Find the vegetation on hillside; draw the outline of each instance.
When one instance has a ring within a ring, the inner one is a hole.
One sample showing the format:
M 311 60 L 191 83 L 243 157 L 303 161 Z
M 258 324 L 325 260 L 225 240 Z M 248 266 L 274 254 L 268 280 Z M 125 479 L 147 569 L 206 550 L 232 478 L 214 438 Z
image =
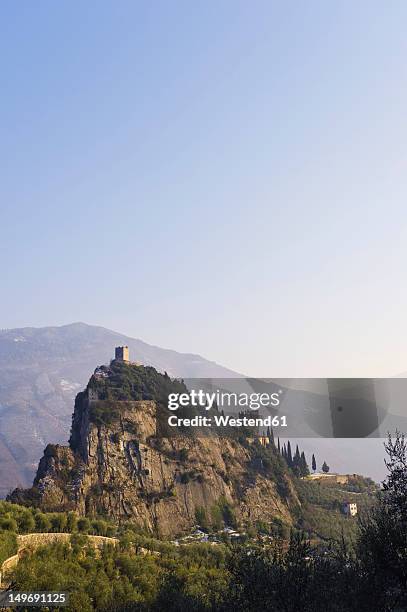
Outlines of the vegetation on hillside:
M 212 543 L 193 543 L 187 538 L 172 542 L 155 539 L 130 522 L 123 521 L 117 526 L 93 507 L 94 514 L 80 517 L 75 512 L 42 512 L 34 498 L 22 497 L 25 505 L 0 501 L 0 563 L 17 551 L 17 535 L 35 532 L 63 532 L 72 534 L 69 543 L 52 543 L 23 556 L 10 576 L 13 590 L 67 590 L 70 594 L 69 610 L 112 612 L 129 610 L 218 612 L 267 610 L 278 612 L 345 612 L 357 609 L 362 612 L 407 611 L 407 445 L 400 433 L 387 444 L 389 476 L 380 495 L 372 481 L 354 475 L 341 484 L 329 476 L 320 481 L 311 480 L 305 455 L 297 446 L 293 454 L 289 440 L 280 450 L 280 440 L 276 445 L 270 431 L 259 440 L 250 430 L 237 432 L 232 445 L 223 449 L 221 466 L 213 466 L 225 482 L 233 484 L 238 494 L 246 492 L 258 481 L 272 481 L 279 495 L 278 502 L 287 512 L 267 522 L 246 517 L 222 495 L 214 503 L 195 507 L 195 521 L 212 539 Z M 187 391 L 182 381 L 175 381 L 153 369 L 113 362 L 109 370 L 109 378 L 92 377 L 88 387 L 97 390 L 100 401 L 90 404 L 90 420 L 99 426 L 112 425 L 133 400 L 155 400 L 161 415 L 166 414 L 167 393 Z M 180 462 L 180 483 L 200 482 L 201 474 L 188 464 L 188 448 L 181 448 L 173 458 Z M 60 473 L 70 475 L 78 466 L 59 448 L 48 445 L 44 457 L 59 462 Z M 90 545 L 88 534 L 119 537 L 119 546 L 106 545 L 100 552 Z M 240 443 L 244 448 L 243 473 L 236 474 L 228 467 L 234 463 L 233 448 Z M 358 502 L 359 519 L 344 517 L 341 504 L 351 499 Z M 78 444 L 78 421 L 73 420 L 71 448 Z M 77 395 L 76 416 L 87 397 L 84 393 Z M 100 496 L 100 485 L 95 485 L 91 495 Z M 316 462 L 314 455 L 311 465 L 315 472 Z
M 86 543 L 86 539 L 73 538 L 72 545 L 62 544 L 53 544 L 39 549 L 29 557 L 22 558 L 13 575 L 13 588 L 29 590 L 46 590 L 51 585 L 52 590 L 70 590 L 70 602 L 68 610 L 88 612 L 95 610 L 180 610 L 189 608 L 206 610 L 215 609 L 221 604 L 229 580 L 225 564 L 226 550 L 222 545 L 215 547 L 203 544 L 177 548 L 169 545 L 158 554 L 138 555 L 131 538 L 123 539 L 120 547 L 105 546 L 100 556 Z
M 371 480 L 360 477 L 353 479 L 359 484 L 339 484 L 335 482 L 313 481 L 299 479 L 295 480 L 295 487 L 301 503 L 301 515 L 298 520 L 298 526 L 310 539 L 318 538 L 325 541 L 332 539 L 338 541 L 343 538 L 347 541 L 354 541 L 358 532 L 358 521 L 351 519 L 343 514 L 342 508 L 344 502 L 351 500 L 357 503 L 358 512 L 361 517 L 372 508 L 377 498 L 377 488 Z M 359 488 L 359 492 L 354 492 L 353 488 Z
M 120 535 L 120 546 L 106 546 L 100 554 L 88 545 L 86 536 L 77 533 L 72 536 L 70 545 L 57 543 L 43 547 L 21 559 L 11 577 L 13 590 L 68 590 L 70 594 L 69 610 L 97 611 L 155 610 L 230 611 L 255 612 L 266 609 L 277 612 L 344 612 L 357 610 L 363 612 L 401 611 L 407 609 L 407 447 L 403 436 L 398 435 L 387 443 L 389 474 L 382 493 L 357 525 L 353 545 L 333 542 L 322 551 L 317 547 L 313 547 L 303 533 L 293 531 L 289 540 L 276 535 L 268 545 L 259 537 L 242 544 L 194 544 L 177 546 L 138 534 L 129 526 Z M 5 548 L 10 541 L 11 527 L 24 531 L 44 520 L 43 513 L 3 502 L 0 508 L 1 540 Z M 301 480 L 299 492 L 304 504 L 312 502 L 326 511 L 335 504 L 335 488 Z M 219 511 L 228 513 L 229 509 L 220 500 Z M 370 481 L 360 481 L 359 486 L 369 489 Z M 150 549 L 153 554 L 141 554 L 142 549 Z M 88 521 L 87 530 L 92 528 Z
M 183 381 L 170 378 L 167 373 L 162 374 L 152 367 L 135 365 L 113 360 L 107 369 L 109 375 L 105 377 L 92 376 L 88 384 L 88 389 L 97 392 L 98 400 L 92 402 L 89 408 L 89 417 L 91 422 L 98 426 L 111 426 L 117 423 L 125 410 L 131 409 L 133 401 L 152 400 L 156 402 L 157 410 L 157 435 L 166 436 L 175 434 L 174 428 L 169 428 L 167 423 L 168 413 L 168 397 L 170 393 L 187 393 L 188 391 Z M 71 432 L 70 445 L 73 450 L 78 449 L 80 440 L 80 415 L 87 404 L 86 400 L 88 391 L 83 391 L 76 396 Z M 177 416 L 193 416 L 196 412 L 196 408 L 188 406 L 178 408 Z M 196 432 L 190 428 L 179 427 L 179 432 L 183 435 L 191 435 Z
M 42 533 L 72 533 L 77 531 L 84 534 L 112 537 L 116 535 L 118 531 L 117 527 L 108 519 L 99 517 L 80 517 L 74 512 L 42 512 L 39 508 L 23 506 L 5 501 L 0 501 L 0 544 L 9 534 L 16 535 L 22 535 L 35 532 Z
M 0 565 L 8 558 L 16 554 L 17 550 L 17 538 L 15 533 L 8 530 L 4 530 L 0 532 Z
M 129 610 L 149 611 L 234 611 L 255 612 L 265 609 L 276 612 L 350 612 L 356 610 L 363 612 L 403 611 L 407 608 L 407 445 L 402 435 L 387 443 L 389 475 L 375 504 L 371 505 L 372 484 L 367 480 L 357 478 L 357 486 L 364 491 L 357 494 L 360 505 L 364 494 L 368 502 L 361 522 L 346 520 L 355 526 L 353 542 L 346 543 L 344 537 L 322 548 L 312 545 L 304 533 L 293 530 L 288 540 L 278 534 L 266 543 L 260 536 L 261 528 L 259 524 L 258 536 L 241 543 L 176 545 L 156 540 L 139 533 L 130 524 L 118 531 L 120 542 L 118 547 L 107 546 L 99 553 L 88 545 L 87 538 L 80 530 L 90 533 L 97 526 L 85 518 L 70 525 L 75 531 L 69 544 L 53 543 L 23 557 L 11 575 L 11 587 L 16 590 L 68 590 L 70 594 L 69 610 L 112 612 Z M 62 520 L 68 530 L 68 515 L 47 515 L 36 510 L 1 502 L 0 507 L 1 551 L 13 552 L 13 529 L 23 533 L 35 527 L 48 527 L 54 517 L 53 529 L 60 530 Z M 303 505 L 311 505 L 327 512 L 335 511 L 337 488 L 299 479 L 296 484 Z M 226 518 L 231 509 L 219 499 L 219 510 L 225 522 L 233 522 L 233 515 Z M 197 518 L 203 519 L 202 511 L 197 511 Z

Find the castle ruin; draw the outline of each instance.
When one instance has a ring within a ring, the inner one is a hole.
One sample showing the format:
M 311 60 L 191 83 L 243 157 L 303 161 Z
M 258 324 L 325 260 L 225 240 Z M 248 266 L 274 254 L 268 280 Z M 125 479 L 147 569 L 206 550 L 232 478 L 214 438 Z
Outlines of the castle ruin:
M 129 362 L 129 349 L 127 345 L 125 346 L 121 346 L 115 347 L 115 360 L 120 361 Z

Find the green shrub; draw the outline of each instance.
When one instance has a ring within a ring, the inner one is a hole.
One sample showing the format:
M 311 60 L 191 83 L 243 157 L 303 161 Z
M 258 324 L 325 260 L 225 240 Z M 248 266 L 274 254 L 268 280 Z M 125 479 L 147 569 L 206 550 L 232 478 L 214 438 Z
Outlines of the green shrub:
M 0 533 L 0 564 L 4 563 L 4 560 L 16 554 L 17 550 L 17 538 L 15 533 L 8 531 Z
M 0 528 L 2 531 L 6 531 L 17 532 L 17 523 L 15 519 L 11 517 L 10 517 L 5 516 L 0 519 Z
M 84 533 L 88 533 L 90 529 L 90 522 L 88 518 L 86 517 L 82 517 L 78 519 L 77 524 L 78 531 Z
M 32 513 L 28 509 L 22 511 L 17 517 L 18 533 L 29 533 L 34 531 L 36 525 L 35 520 Z
M 188 457 L 188 449 L 184 448 L 183 448 L 179 450 L 178 457 L 181 462 L 187 461 Z
M 203 528 L 207 528 L 208 524 L 208 520 L 206 511 L 204 507 L 200 506 L 196 508 L 195 513 L 195 517 L 197 524 Z
M 52 527 L 50 519 L 48 515 L 43 513 L 38 513 L 35 517 L 35 527 L 37 531 L 42 532 L 50 532 Z
M 67 517 L 65 513 L 52 513 L 54 514 L 50 514 L 51 530 L 56 533 L 60 532 L 64 532 L 66 530 L 67 522 Z

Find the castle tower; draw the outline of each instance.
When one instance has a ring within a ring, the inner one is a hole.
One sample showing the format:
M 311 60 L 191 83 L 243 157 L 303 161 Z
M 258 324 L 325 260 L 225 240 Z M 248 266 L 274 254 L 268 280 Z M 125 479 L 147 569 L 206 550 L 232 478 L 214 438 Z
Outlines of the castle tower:
M 129 362 L 129 350 L 128 346 L 119 346 L 115 348 L 115 360 L 120 361 Z

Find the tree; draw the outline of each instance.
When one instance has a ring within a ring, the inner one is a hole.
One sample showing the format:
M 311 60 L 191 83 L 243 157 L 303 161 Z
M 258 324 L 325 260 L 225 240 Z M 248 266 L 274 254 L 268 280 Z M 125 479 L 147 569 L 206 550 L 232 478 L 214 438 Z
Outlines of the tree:
M 296 448 L 296 450 L 293 461 L 294 465 L 296 465 L 296 466 L 300 464 L 300 453 L 299 448 L 297 443 Z
M 301 466 L 300 468 L 301 458 L 299 448 L 297 443 L 295 454 L 292 460 L 292 466 L 291 466 L 296 476 L 300 476 L 301 474 Z
M 36 514 L 35 519 L 35 527 L 37 531 L 42 532 L 50 532 L 51 530 L 51 522 L 47 514 L 45 514 L 40 512 Z
M 316 455 L 312 454 L 312 471 L 315 472 L 316 470 L 317 465 L 316 464 L 315 456 Z
M 9 557 L 13 556 L 17 551 L 17 538 L 15 533 L 7 531 L 1 533 L 0 542 L 0 565 Z
M 278 436 L 278 450 L 279 454 L 281 452 L 280 445 L 280 441 Z
M 383 493 L 379 498 L 377 504 L 369 514 L 361 519 L 360 534 L 357 544 L 357 551 L 361 564 L 362 571 L 366 576 L 366 581 L 369 585 L 369 590 L 376 609 L 389 610 L 407 610 L 407 524 L 406 520 L 407 498 L 407 445 L 403 434 L 397 431 L 394 440 L 389 436 L 385 449 L 389 458 L 386 463 L 389 473 L 383 484 Z
M 300 459 L 300 470 L 301 476 L 308 476 L 309 474 L 309 468 L 306 459 L 304 451 L 302 451 Z
M 65 513 L 55 513 L 50 515 L 51 527 L 52 531 L 55 532 L 61 532 L 65 531 L 67 523 L 67 518 Z
M 289 467 L 292 467 L 293 463 L 291 447 L 290 441 L 288 441 L 287 446 L 287 462 Z
M 91 527 L 94 534 L 97 535 L 106 536 L 107 529 L 108 525 L 107 522 L 101 519 L 96 519 L 91 522 Z
M 29 533 L 34 531 L 35 527 L 35 521 L 33 516 L 31 512 L 27 509 L 22 512 L 18 517 L 17 515 L 17 521 L 19 533 Z
M 198 506 L 195 510 L 195 516 L 197 524 L 202 528 L 205 529 L 208 527 L 208 520 L 205 508 L 204 506 Z
M 324 460 L 322 467 L 322 471 L 325 473 L 328 473 L 330 469 L 330 468 Z
M 249 552 L 244 548 L 235 548 L 228 561 L 228 568 L 231 578 L 230 594 L 227 599 L 230 604 L 226 609 L 231 611 L 252 612 L 265 609 L 271 612 L 306 610 L 317 610 L 310 605 L 309 596 L 313 566 L 309 561 L 310 547 L 308 542 L 300 534 L 291 534 L 288 550 L 284 550 L 282 542 L 277 542 L 275 547 L 265 550 L 254 548 Z
M 18 532 L 17 531 L 17 523 L 13 517 L 8 516 L 4 516 L 4 517 L 0 519 L 0 529 L 6 531 Z
M 214 530 L 220 530 L 223 524 L 223 519 L 222 512 L 219 506 L 220 505 L 214 504 L 211 509 L 211 524 Z
M 76 529 L 77 523 L 78 518 L 75 512 L 69 512 L 67 515 L 67 528 L 68 532 L 72 533 Z
M 87 517 L 83 517 L 79 519 L 77 523 L 78 530 L 83 533 L 87 533 L 89 531 L 90 527 L 90 522 L 88 518 Z
M 383 484 L 383 488 L 386 493 L 386 505 L 394 513 L 401 516 L 405 520 L 407 513 L 407 445 L 404 435 L 397 431 L 394 442 L 389 434 L 388 441 L 385 445 L 385 449 L 389 457 L 385 462 L 386 466 L 390 473 Z

